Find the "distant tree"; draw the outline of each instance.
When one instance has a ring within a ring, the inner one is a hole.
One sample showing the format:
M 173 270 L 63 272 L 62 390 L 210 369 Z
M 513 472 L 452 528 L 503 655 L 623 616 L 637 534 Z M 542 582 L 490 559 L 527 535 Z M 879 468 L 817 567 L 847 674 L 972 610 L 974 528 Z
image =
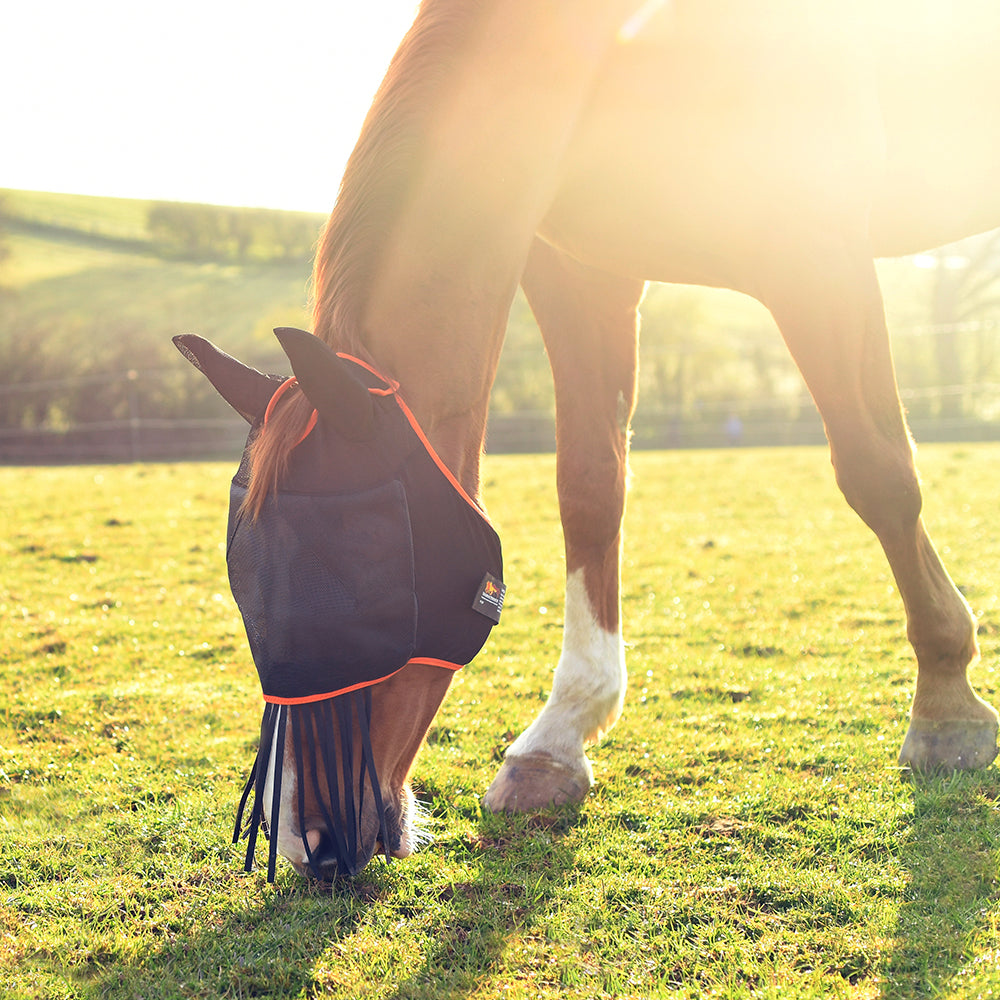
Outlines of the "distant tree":
M 233 208 L 225 211 L 226 228 L 235 258 L 240 262 L 244 262 L 249 259 L 250 251 L 255 241 L 256 233 L 256 227 L 252 213 L 244 209 Z
M 779 395 L 799 394 L 793 367 L 771 320 L 747 299 L 712 290 L 681 286 L 653 285 L 643 303 L 640 342 L 640 392 L 656 401 L 658 406 L 691 416 L 706 404 L 771 399 Z
M 931 271 L 929 313 L 936 371 L 934 382 L 941 390 L 937 416 L 943 419 L 958 419 L 966 415 L 968 393 L 963 388 L 997 376 L 996 366 L 997 314 L 1000 309 L 1000 229 L 989 234 L 918 256 L 917 263 Z
M 554 395 L 551 372 L 541 335 L 524 295 L 519 291 L 511 307 L 501 359 L 498 367 L 491 397 L 491 411 L 496 414 L 531 413 L 554 413 Z
M 9 242 L 9 234 L 5 199 L 0 195 L 0 288 L 4 286 L 3 277 L 3 268 L 11 253 Z
M 156 202 L 150 206 L 147 222 L 150 237 L 161 253 L 193 259 L 233 260 L 242 262 L 251 261 L 310 259 L 319 233 L 322 217 L 306 213 L 168 202 Z
M 307 259 L 311 257 L 319 235 L 320 224 L 317 217 L 303 213 L 277 212 L 267 212 L 266 225 L 270 236 L 273 257 L 288 260 L 299 258 Z
M 193 259 L 204 258 L 219 258 L 228 257 L 229 229 L 225 210 L 211 206 L 169 202 L 156 202 L 151 205 L 147 222 L 149 233 L 154 242 L 163 252 Z

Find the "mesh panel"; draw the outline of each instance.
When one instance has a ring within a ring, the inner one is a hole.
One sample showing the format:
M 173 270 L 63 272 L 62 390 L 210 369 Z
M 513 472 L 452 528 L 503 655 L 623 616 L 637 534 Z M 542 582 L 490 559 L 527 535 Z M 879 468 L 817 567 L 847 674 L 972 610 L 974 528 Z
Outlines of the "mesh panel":
M 417 611 L 414 590 L 413 547 L 405 493 L 400 482 L 394 481 L 373 489 L 347 495 L 311 495 L 280 492 L 268 502 L 256 521 L 236 515 L 246 491 L 234 483 L 227 558 L 231 586 L 244 621 L 265 696 L 302 698 L 384 678 L 404 665 L 414 651 Z

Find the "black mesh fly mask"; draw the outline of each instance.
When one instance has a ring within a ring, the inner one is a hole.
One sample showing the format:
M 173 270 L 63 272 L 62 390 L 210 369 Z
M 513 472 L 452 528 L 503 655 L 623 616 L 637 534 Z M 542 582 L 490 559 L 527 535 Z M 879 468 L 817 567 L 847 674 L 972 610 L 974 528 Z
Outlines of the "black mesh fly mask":
M 250 480 L 250 448 L 292 380 L 250 369 L 194 334 L 173 338 L 179 349 L 251 425 L 246 450 L 232 483 L 227 538 L 227 562 L 231 587 L 243 620 L 265 700 L 259 748 L 238 809 L 234 840 L 247 836 L 246 869 L 252 868 L 258 828 L 269 834 L 268 881 L 274 880 L 281 799 L 282 748 L 292 746 L 298 779 L 298 814 L 303 850 L 317 879 L 321 868 L 306 838 L 303 785 L 309 773 L 332 840 L 339 874 L 354 873 L 365 795 L 372 795 L 387 856 L 391 848 L 371 743 L 371 687 L 413 662 L 455 670 L 474 659 L 500 616 L 504 593 L 500 540 L 486 517 L 437 456 L 399 394 L 398 385 L 359 360 L 337 354 L 310 333 L 285 328 L 275 331 L 292 364 L 299 386 L 316 409 L 304 437 L 291 452 L 286 475 L 255 518 L 241 510 Z M 356 761 L 355 734 L 362 759 Z

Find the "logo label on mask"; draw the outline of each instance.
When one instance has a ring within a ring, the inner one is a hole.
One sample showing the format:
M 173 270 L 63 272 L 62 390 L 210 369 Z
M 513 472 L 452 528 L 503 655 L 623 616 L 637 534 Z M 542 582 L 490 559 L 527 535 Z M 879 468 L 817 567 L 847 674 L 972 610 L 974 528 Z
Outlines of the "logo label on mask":
M 488 572 L 484 577 L 472 606 L 473 610 L 483 615 L 495 623 L 499 623 L 503 606 L 506 585 Z

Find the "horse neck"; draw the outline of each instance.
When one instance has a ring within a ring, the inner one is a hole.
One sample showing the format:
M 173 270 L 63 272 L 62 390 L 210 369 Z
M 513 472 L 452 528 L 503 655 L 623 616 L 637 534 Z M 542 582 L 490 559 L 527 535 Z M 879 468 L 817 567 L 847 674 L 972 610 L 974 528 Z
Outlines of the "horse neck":
M 476 488 L 488 398 L 510 301 L 517 285 L 521 265 L 514 258 L 491 270 L 485 260 L 467 252 L 456 261 L 453 246 L 441 246 L 442 229 L 454 212 L 450 205 L 431 212 L 426 224 L 413 219 L 413 205 L 427 208 L 420 189 L 425 177 L 437 170 L 435 159 L 440 109 L 463 76 L 469 37 L 475 34 L 483 5 L 465 0 L 426 0 L 400 47 L 374 100 L 344 174 L 338 199 L 321 241 L 314 272 L 314 330 L 329 345 L 361 357 L 401 383 L 401 393 L 437 450 L 471 492 Z
M 332 346 L 360 357 L 400 382 L 402 394 L 443 459 L 474 496 L 489 392 L 509 303 L 515 289 L 520 266 L 512 260 L 501 282 L 480 263 L 467 259 L 457 269 L 436 252 L 438 235 L 433 225 L 415 227 L 408 218 L 410 206 L 418 200 L 421 175 L 432 169 L 435 115 L 454 83 L 481 4 L 458 0 L 425 0 L 414 24 L 403 41 L 374 100 L 344 175 L 337 201 L 321 240 L 314 271 L 314 332 Z M 478 288 L 478 297 L 469 297 L 470 287 Z
M 604 62 L 626 17 L 634 13 L 639 0 L 575 0 L 571 6 L 526 0 L 485 3 L 480 0 L 425 0 L 379 91 L 348 169 L 317 265 L 317 331 L 330 342 L 347 337 L 362 345 L 377 366 L 400 382 L 404 394 L 435 447 L 450 450 L 455 461 L 477 468 L 488 398 L 510 306 L 533 236 L 557 189 L 564 157 Z
M 416 19 L 401 44 L 374 99 L 344 174 L 337 200 L 321 239 L 314 267 L 314 331 L 331 346 L 389 365 L 391 358 L 369 356 L 385 345 L 386 334 L 370 326 L 367 313 L 373 295 L 394 296 L 384 260 L 398 242 L 393 239 L 428 155 L 433 114 L 473 24 L 477 3 L 464 0 L 425 0 Z

